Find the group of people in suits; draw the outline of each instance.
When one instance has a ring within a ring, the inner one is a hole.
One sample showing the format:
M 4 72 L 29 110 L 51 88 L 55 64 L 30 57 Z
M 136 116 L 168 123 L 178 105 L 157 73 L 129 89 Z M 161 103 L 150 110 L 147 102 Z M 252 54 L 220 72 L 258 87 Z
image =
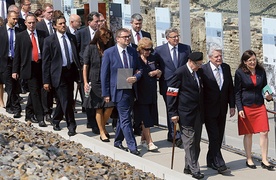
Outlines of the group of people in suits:
M 239 117 L 239 129 L 240 135 L 244 135 L 244 142 L 247 158 L 246 165 L 250 168 L 256 168 L 251 156 L 252 133 L 261 133 L 260 137 L 262 152 L 262 167 L 269 170 L 275 168 L 267 161 L 268 135 L 269 127 L 261 89 L 266 86 L 266 78 L 265 71 L 256 59 L 256 54 L 252 51 L 246 51 L 241 58 L 241 63 L 235 75 L 235 88 L 233 83 L 230 66 L 223 62 L 221 47 L 214 44 L 209 46 L 207 54 L 209 62 L 203 65 L 203 52 L 192 52 L 190 46 L 179 42 L 180 38 L 179 31 L 175 28 L 170 28 L 164 33 L 168 42 L 154 49 L 150 34 L 142 30 L 143 17 L 139 14 L 133 14 L 131 18 L 131 30 L 123 28 L 117 30 L 115 35 L 116 45 L 112 35 L 105 25 L 102 14 L 92 11 L 87 18 L 88 26 L 80 30 L 81 22 L 79 15 L 71 15 L 69 27 L 66 27 L 66 20 L 61 12 L 54 13 L 52 4 L 45 3 L 42 8 L 43 19 L 38 23 L 36 17 L 30 12 L 30 0 L 21 0 L 21 11 L 14 5 L 8 6 L 6 23 L 0 28 L 0 37 L 3 41 L 0 45 L 0 70 L 1 74 L 0 83 L 4 84 L 8 96 L 6 104 L 6 111 L 14 114 L 14 118 L 21 117 L 19 78 L 26 80 L 30 92 L 26 108 L 26 119 L 36 123 L 43 127 L 47 126 L 44 120 L 48 121 L 53 125 L 53 129 L 57 131 L 61 130 L 59 124 L 62 119 L 66 119 L 69 137 L 75 135 L 77 126 L 74 115 L 73 98 L 74 81 L 80 83 L 82 97 L 87 116 L 87 127 L 92 128 L 92 132 L 100 135 L 100 139 L 104 142 L 109 142 L 110 136 L 104 127 L 113 109 L 118 110 L 118 117 L 115 136 L 114 146 L 135 155 L 140 155 L 134 135 L 141 135 L 141 144 L 149 150 L 157 150 L 150 135 L 150 127 L 158 124 L 157 95 L 157 79 L 159 79 L 160 93 L 163 97 L 166 106 L 168 131 L 167 140 L 172 142 L 175 133 L 175 142 L 178 147 L 184 146 L 185 154 L 185 162 L 184 173 L 190 174 L 197 179 L 203 178 L 198 161 L 200 150 L 200 143 L 202 124 L 205 123 L 209 141 L 209 147 L 206 159 L 207 166 L 223 174 L 229 171 L 223 158 L 221 150 L 226 121 L 226 115 L 230 106 L 230 117 L 235 116 L 235 104 L 237 105 Z M 119 70 L 131 72 L 124 78 L 129 85 L 125 87 L 118 87 L 119 75 Z M 52 118 L 53 96 L 55 96 L 57 105 Z M 145 86 L 151 86 L 152 93 L 145 92 Z M 265 99 L 272 100 L 271 94 L 264 94 Z M 176 132 L 174 127 L 177 122 L 181 126 Z M 24 22 L 24 26 L 19 23 L 20 15 Z M 126 139 L 127 148 L 121 144 Z M 175 93 L 168 93 L 169 89 L 173 89 Z M 132 122 L 132 113 L 134 113 L 134 126 Z M 88 91 L 90 96 L 83 97 Z M 93 84 L 91 89 L 89 82 Z M 6 5 L 11 2 L 6 1 Z

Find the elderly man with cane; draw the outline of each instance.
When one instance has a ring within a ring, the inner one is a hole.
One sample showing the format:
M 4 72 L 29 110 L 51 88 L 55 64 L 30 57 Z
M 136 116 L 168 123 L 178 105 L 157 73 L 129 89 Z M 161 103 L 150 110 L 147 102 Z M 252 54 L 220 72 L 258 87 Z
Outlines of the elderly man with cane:
M 202 75 L 201 65 L 203 64 L 203 53 L 199 52 L 194 52 L 189 55 L 188 62 L 184 65 L 176 70 L 168 86 L 167 93 L 167 99 L 169 116 L 174 124 L 179 122 L 180 126 L 181 136 L 183 142 L 185 153 L 185 163 L 184 174 L 191 174 L 193 178 L 200 179 L 204 178 L 204 175 L 200 171 L 200 167 L 198 161 L 199 156 L 200 152 L 200 144 L 202 128 L 203 118 L 203 87 L 201 79 Z

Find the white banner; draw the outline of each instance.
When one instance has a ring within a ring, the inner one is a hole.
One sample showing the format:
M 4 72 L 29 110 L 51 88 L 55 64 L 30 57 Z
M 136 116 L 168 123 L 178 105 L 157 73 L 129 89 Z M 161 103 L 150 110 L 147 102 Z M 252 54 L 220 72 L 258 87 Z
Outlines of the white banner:
M 170 17 L 170 13 L 169 8 L 157 8 L 156 6 L 155 10 L 156 24 L 156 38 L 157 46 L 167 43 L 167 41 L 165 35 L 165 31 L 170 28 L 171 24 Z
M 208 50 L 211 45 L 216 44 L 219 45 L 223 50 L 223 30 L 222 21 L 222 17 L 221 13 L 211 12 L 205 12 L 205 18 L 206 36 L 206 42 L 207 50 Z

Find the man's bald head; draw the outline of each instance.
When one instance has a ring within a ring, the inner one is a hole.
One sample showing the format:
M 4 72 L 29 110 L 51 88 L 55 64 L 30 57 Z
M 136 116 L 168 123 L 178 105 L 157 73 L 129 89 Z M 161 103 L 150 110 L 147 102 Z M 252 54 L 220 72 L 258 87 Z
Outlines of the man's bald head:
M 75 30 L 79 29 L 81 25 L 82 25 L 80 16 L 76 14 L 71 14 L 69 18 L 69 20 L 71 28 L 75 29 Z

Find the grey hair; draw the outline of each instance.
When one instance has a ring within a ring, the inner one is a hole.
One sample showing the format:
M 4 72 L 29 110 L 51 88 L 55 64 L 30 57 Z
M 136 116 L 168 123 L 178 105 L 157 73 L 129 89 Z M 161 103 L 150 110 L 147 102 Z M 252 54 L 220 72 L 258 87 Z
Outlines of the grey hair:
M 216 43 L 211 42 L 211 44 L 210 42 L 207 46 L 207 53 L 208 57 L 211 57 L 213 55 L 213 51 L 222 51 L 222 47 Z
M 15 10 L 16 8 L 19 12 L 19 7 L 17 7 L 17 6 L 13 4 L 8 7 L 8 12 L 16 12 L 16 10 Z
M 177 28 L 173 27 L 171 28 L 166 30 L 165 33 L 166 38 L 168 38 L 170 33 L 174 32 L 178 34 L 179 32 Z
M 131 22 L 132 22 L 134 21 L 132 20 L 143 21 L 143 19 L 142 15 L 138 13 L 134 13 L 131 17 Z

